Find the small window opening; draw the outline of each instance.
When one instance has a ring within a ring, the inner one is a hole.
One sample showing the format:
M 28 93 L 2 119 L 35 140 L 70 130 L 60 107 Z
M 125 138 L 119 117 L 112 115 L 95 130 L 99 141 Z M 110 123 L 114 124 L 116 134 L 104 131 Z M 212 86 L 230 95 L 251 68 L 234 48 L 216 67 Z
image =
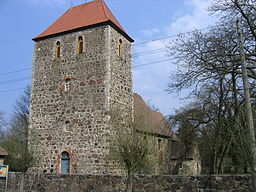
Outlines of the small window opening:
M 69 153 L 65 152 L 62 152 L 61 155 L 61 173 L 64 174 L 69 174 L 70 172 L 70 158 Z
M 65 80 L 65 91 L 69 92 L 71 89 L 71 78 L 70 80 L 69 78 Z
M 121 39 L 120 38 L 118 45 L 118 56 L 122 56 L 123 52 L 122 54 L 123 51 L 122 50 L 123 46 L 122 48 L 123 45 L 121 44 L 123 44 Z
M 60 48 L 60 43 L 59 40 L 56 44 L 56 57 L 59 58 L 60 56 L 60 50 L 61 46 Z
M 158 150 L 161 150 L 161 144 L 162 140 L 160 139 L 158 139 Z
M 66 131 L 70 131 L 71 129 L 71 125 L 70 121 L 66 121 L 65 124 L 65 129 Z
M 83 40 L 82 36 L 79 36 L 78 41 L 78 54 L 84 53 L 83 52 Z

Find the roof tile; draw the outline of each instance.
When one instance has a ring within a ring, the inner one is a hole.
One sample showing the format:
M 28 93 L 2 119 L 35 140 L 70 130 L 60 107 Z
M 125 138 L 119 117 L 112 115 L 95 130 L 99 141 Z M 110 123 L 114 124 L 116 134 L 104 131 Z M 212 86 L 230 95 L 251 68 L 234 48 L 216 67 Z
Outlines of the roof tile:
M 76 29 L 93 26 L 94 25 L 103 23 L 107 22 L 111 22 L 118 29 L 132 42 L 134 41 L 128 36 L 128 35 L 114 16 L 103 0 L 96 0 L 91 2 L 83 4 L 73 7 L 68 10 L 60 17 L 49 27 L 42 33 L 34 38 L 32 39 L 35 40 L 39 40 L 47 37 L 56 35 L 60 33 L 72 31 Z
M 170 126 L 167 121 L 164 117 L 162 113 L 154 111 L 151 110 L 146 104 L 142 97 L 136 93 L 133 94 L 134 100 L 134 117 L 135 119 L 139 119 L 144 118 L 145 123 L 149 125 L 149 130 L 140 130 L 160 135 L 168 137 L 175 141 L 179 141 L 179 140 L 175 133 L 172 131 Z M 144 117 L 140 116 L 144 114 Z

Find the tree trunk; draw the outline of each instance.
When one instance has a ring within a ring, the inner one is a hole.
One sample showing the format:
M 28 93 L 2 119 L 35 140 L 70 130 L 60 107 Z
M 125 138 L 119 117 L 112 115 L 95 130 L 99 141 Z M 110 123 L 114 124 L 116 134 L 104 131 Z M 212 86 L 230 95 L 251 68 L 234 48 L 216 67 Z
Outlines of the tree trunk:
M 219 90 L 220 94 L 218 98 L 218 108 L 217 121 L 215 127 L 214 139 L 213 143 L 213 156 L 212 165 L 211 174 L 215 174 L 218 173 L 219 164 L 220 160 L 220 147 L 222 147 L 220 143 L 221 139 L 222 141 L 221 134 L 223 127 L 222 110 L 224 99 L 223 81 L 223 76 L 221 76 L 219 82 Z
M 215 149 L 213 149 L 211 160 L 210 165 L 210 174 L 215 174 L 215 168 L 216 156 Z
M 132 182 L 131 173 L 129 169 L 127 173 L 126 187 L 125 192 L 132 192 L 132 188 L 131 183 Z
M 128 192 L 134 192 L 134 173 L 132 173 L 131 176 L 130 183 L 131 187 L 131 191 Z
M 134 178 L 134 172 L 128 171 L 127 174 L 126 187 L 125 192 L 133 192 L 134 190 L 133 182 Z
M 245 60 L 244 46 L 243 43 L 244 41 L 241 26 L 240 20 L 238 20 L 237 23 L 237 27 L 239 39 L 239 44 L 241 61 L 242 69 L 243 82 L 245 98 L 246 113 L 248 130 L 249 136 L 248 140 L 249 140 L 251 160 L 252 174 L 252 181 L 253 191 L 256 192 L 256 145 L 255 140 L 254 125 L 252 112 L 251 105 L 251 100 L 249 90 L 248 79 L 247 70 L 247 66 Z
M 19 192 L 23 192 L 24 190 L 24 182 L 25 172 L 22 172 L 21 175 L 20 183 L 20 187 Z

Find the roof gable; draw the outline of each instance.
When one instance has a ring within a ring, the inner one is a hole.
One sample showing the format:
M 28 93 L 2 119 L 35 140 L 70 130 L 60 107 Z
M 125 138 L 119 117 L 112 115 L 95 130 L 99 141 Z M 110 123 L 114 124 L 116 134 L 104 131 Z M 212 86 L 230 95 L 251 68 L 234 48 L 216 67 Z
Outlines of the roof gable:
M 146 104 L 142 97 L 136 93 L 133 94 L 134 102 L 134 118 L 136 119 L 140 119 L 142 118 L 141 114 L 143 114 L 145 115 L 143 121 L 144 119 L 145 123 L 149 125 L 149 126 L 148 130 L 141 130 L 139 131 L 143 131 L 159 135 L 164 136 L 170 138 L 174 141 L 178 141 L 179 140 L 175 133 L 172 131 L 170 126 L 164 117 L 160 112 L 152 111 Z
M 35 40 L 35 41 L 59 34 L 69 32 L 87 27 L 93 27 L 94 25 L 101 24 L 109 24 L 111 25 L 123 35 L 131 42 L 133 42 L 132 38 L 128 35 L 114 16 L 103 0 L 96 0 L 91 2 L 83 4 L 73 7 L 68 10 L 60 17 L 49 27 L 42 33 L 34 38 L 32 39 Z

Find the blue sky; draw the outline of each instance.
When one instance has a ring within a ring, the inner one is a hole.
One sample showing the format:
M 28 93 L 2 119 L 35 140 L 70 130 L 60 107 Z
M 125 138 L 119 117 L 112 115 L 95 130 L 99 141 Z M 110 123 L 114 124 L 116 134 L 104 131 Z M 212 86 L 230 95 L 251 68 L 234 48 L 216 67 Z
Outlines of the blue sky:
M 0 18 L 1 23 L 0 38 L 0 53 L 1 57 L 0 64 L 0 110 L 5 111 L 8 118 L 13 108 L 15 101 L 23 91 L 22 88 L 29 84 L 32 70 L 33 49 L 34 43 L 31 39 L 43 31 L 68 9 L 72 6 L 87 2 L 83 0 L 0 0 Z M 177 34 L 176 33 L 190 31 L 199 28 L 204 28 L 214 23 L 214 19 L 208 15 L 206 8 L 210 4 L 210 0 L 115 0 L 105 0 L 108 6 L 124 28 L 135 41 L 133 48 L 134 57 L 133 64 L 135 66 L 168 59 L 164 50 L 166 44 L 174 38 L 158 41 L 154 41 L 144 44 L 139 43 Z M 133 88 L 134 92 L 139 93 L 145 100 L 150 102 L 160 109 L 164 115 L 172 114 L 178 108 L 185 104 L 186 101 L 179 99 L 183 97 L 183 93 L 168 94 L 164 91 L 167 87 L 169 79 L 170 72 L 175 71 L 176 66 L 167 61 L 133 68 Z M 155 50 L 156 52 L 149 54 L 136 54 L 145 52 Z M 15 73 L 5 74 L 13 71 L 20 71 Z

